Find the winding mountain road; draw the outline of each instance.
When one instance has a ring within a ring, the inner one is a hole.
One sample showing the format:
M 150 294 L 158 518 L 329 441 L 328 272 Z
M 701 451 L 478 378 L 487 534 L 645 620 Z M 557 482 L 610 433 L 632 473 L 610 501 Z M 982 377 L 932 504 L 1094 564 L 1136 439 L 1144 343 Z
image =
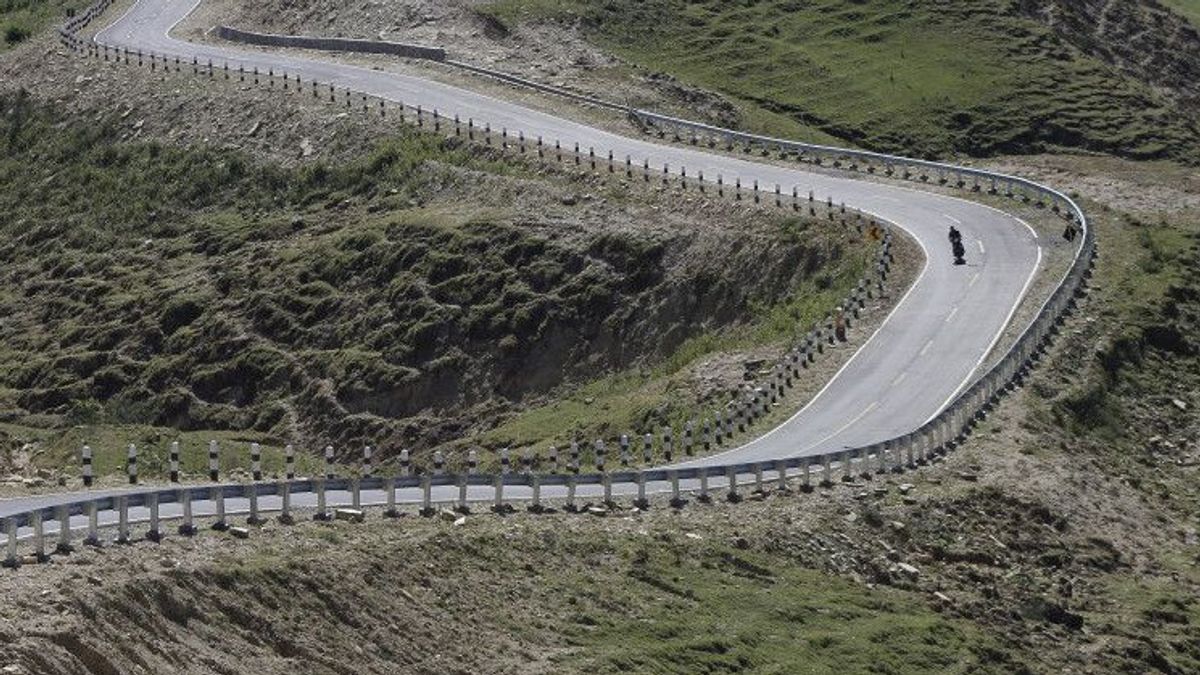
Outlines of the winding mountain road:
M 889 184 L 740 159 L 688 146 L 668 145 L 605 131 L 483 94 L 410 75 L 370 69 L 288 53 L 182 41 L 171 36 L 171 30 L 199 4 L 197 0 L 141 0 L 96 36 L 97 44 L 216 64 L 288 74 L 386 99 L 475 120 L 533 137 L 596 149 L 597 155 L 630 156 L 638 167 L 645 159 L 653 166 L 685 167 L 690 175 L 723 176 L 727 186 L 739 178 L 745 187 L 756 181 L 770 192 L 779 184 L 788 194 L 794 186 L 877 215 L 904 229 L 919 243 L 927 258 L 918 278 L 876 333 L 807 406 L 778 427 L 734 449 L 675 466 L 704 466 L 812 455 L 869 444 L 910 432 L 936 415 L 979 374 L 980 366 L 1005 330 L 1042 264 L 1042 248 L 1035 231 L 1016 217 L 975 202 Z M 82 494 L 0 500 L 0 517 L 78 499 Z M 950 224 L 961 230 L 968 247 L 968 266 L 952 266 L 946 234 Z M 415 501 L 419 495 L 412 489 L 401 492 L 401 502 Z M 312 495 L 295 495 L 293 505 L 312 504 Z M 364 502 L 380 502 L 382 494 L 365 494 Z M 447 488 L 437 497 L 451 499 L 458 494 Z M 473 498 L 484 498 L 489 492 L 472 488 Z

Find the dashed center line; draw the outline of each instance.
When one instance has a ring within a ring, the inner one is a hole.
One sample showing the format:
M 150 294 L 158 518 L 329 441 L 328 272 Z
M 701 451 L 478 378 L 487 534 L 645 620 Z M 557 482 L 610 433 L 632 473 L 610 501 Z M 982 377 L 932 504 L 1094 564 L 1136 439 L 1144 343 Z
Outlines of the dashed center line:
M 957 314 L 958 308 L 956 305 L 951 311 L 945 320 L 946 323 L 949 323 L 954 317 Z
M 943 214 L 944 218 L 945 217 L 954 223 L 960 225 L 962 225 L 962 221 L 948 214 Z
M 907 371 L 900 373 L 891 383 L 892 387 L 898 386 L 901 382 L 903 382 L 907 375 Z
M 977 244 L 980 252 L 981 254 L 985 253 L 985 249 L 984 244 L 981 240 L 977 240 Z
M 976 273 L 971 279 L 968 285 L 969 288 L 973 286 L 978 280 L 980 277 L 980 273 Z
M 927 353 L 933 344 L 933 340 L 931 339 L 925 343 L 921 350 L 919 354 L 923 356 Z

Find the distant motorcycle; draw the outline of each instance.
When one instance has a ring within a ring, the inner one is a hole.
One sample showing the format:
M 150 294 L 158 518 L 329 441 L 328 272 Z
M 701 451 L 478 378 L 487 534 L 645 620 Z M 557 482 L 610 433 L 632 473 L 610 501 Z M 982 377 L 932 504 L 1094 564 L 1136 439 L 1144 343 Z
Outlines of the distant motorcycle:
M 962 235 L 954 226 L 950 226 L 949 231 L 949 240 L 951 244 L 955 265 L 962 265 L 966 263 L 965 258 L 965 248 L 962 242 Z

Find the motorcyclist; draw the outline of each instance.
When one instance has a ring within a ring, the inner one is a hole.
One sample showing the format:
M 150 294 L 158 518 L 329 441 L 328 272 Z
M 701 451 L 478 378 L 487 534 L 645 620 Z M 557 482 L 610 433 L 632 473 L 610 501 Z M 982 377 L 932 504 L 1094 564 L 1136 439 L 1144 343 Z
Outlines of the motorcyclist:
M 955 265 L 961 265 L 965 264 L 965 248 L 962 242 L 962 237 L 961 232 L 952 225 L 949 229 L 948 237 L 952 247 L 952 252 Z

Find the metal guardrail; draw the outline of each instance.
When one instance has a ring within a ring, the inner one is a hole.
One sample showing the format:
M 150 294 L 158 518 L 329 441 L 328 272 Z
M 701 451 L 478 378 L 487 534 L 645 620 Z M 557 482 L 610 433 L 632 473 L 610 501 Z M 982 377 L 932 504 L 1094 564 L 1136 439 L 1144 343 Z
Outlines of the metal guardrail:
M 329 38 L 267 34 L 240 30 L 222 25 L 216 28 L 216 34 L 223 39 L 248 44 L 289 48 L 315 49 L 330 51 L 345 51 L 384 54 L 443 62 L 447 59 L 445 49 L 386 41 L 340 38 Z
M 857 473 L 899 471 L 922 464 L 960 443 L 1000 396 L 1021 380 L 1048 343 L 1088 278 L 1095 253 L 1095 236 L 1082 209 L 1071 198 L 1054 189 L 1023 178 L 973 168 L 871 152 L 809 144 L 739 132 L 644 111 L 623 109 L 644 127 L 686 136 L 691 142 L 736 144 L 770 150 L 832 168 L 1001 194 L 1051 208 L 1078 227 L 1082 236 L 1069 270 L 1004 356 L 932 419 L 907 434 L 862 447 L 802 457 L 787 457 L 756 462 L 686 468 L 577 474 L 465 474 L 412 477 L 288 481 L 148 490 L 125 496 L 83 497 L 62 505 L 31 510 L 5 519 L 8 555 L 5 562 L 15 562 L 18 529 L 31 527 L 38 556 L 44 555 L 43 527 L 46 520 L 58 520 L 60 543 L 69 542 L 71 516 L 89 515 L 89 532 L 95 532 L 97 511 L 115 510 L 120 514 L 119 529 L 127 533 L 129 508 L 149 508 L 153 534 L 157 531 L 158 510 L 162 504 L 178 503 L 188 506 L 195 499 L 208 499 L 222 506 L 227 498 L 249 499 L 252 517 L 257 517 L 259 497 L 281 497 L 284 514 L 289 513 L 288 496 L 301 493 L 317 493 L 319 508 L 326 509 L 325 496 L 328 491 L 349 491 L 356 505 L 361 490 L 384 490 L 390 510 L 395 504 L 396 490 L 421 489 L 423 507 L 428 508 L 433 487 L 458 485 L 462 496 L 469 486 L 492 486 L 497 506 L 502 505 L 504 486 L 529 487 L 536 506 L 541 487 L 566 487 L 568 500 L 573 500 L 575 487 L 601 485 L 606 499 L 615 488 L 636 494 L 644 502 L 647 483 L 668 483 L 674 500 L 679 499 L 681 481 L 698 481 L 700 494 L 707 495 L 709 478 L 724 477 L 733 494 L 748 474 L 759 488 L 765 472 L 775 472 L 781 485 L 798 476 L 809 486 L 816 466 L 822 484 L 831 484 L 839 473 L 844 480 Z M 97 49 L 80 41 L 77 33 L 111 4 L 111 0 L 101 0 L 59 30 L 65 44 L 78 51 Z M 508 81 L 527 86 L 521 78 L 507 77 Z M 580 164 L 580 151 L 576 145 L 575 162 Z M 800 208 L 793 191 L 792 208 Z M 614 170 L 610 152 L 609 171 Z

